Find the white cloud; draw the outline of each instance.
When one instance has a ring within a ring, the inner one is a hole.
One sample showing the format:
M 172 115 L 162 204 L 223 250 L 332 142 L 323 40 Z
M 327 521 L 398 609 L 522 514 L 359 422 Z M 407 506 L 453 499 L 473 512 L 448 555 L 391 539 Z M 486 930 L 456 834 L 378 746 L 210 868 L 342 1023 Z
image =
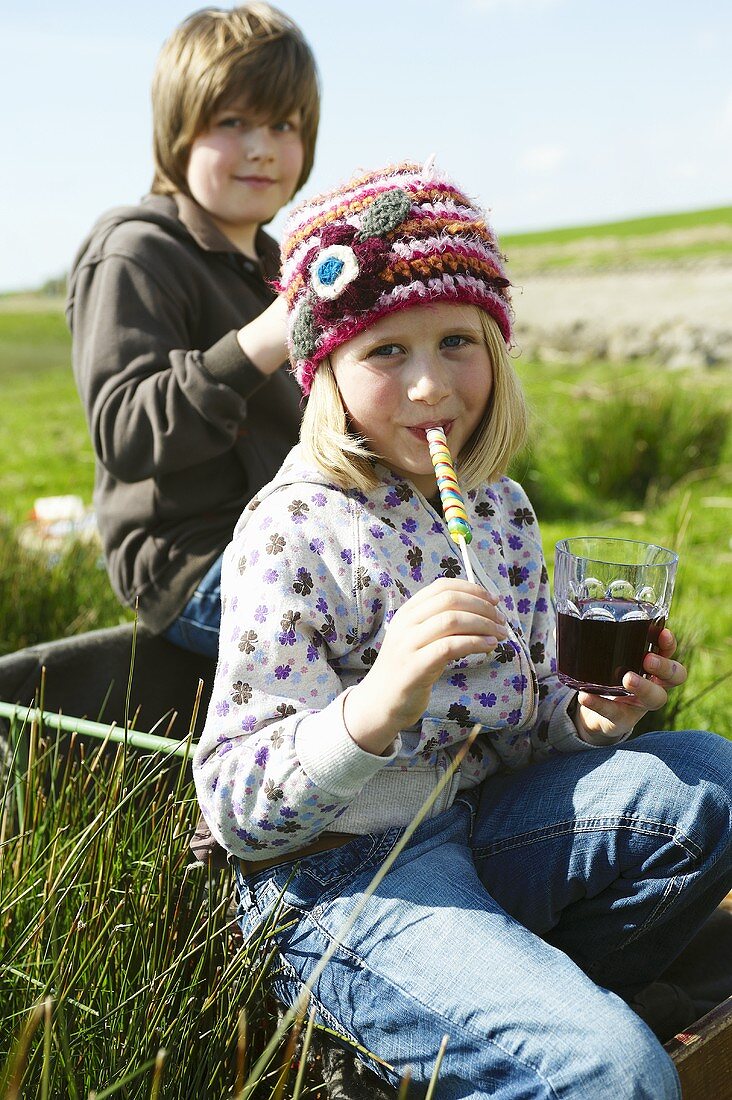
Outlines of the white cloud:
M 700 29 L 695 35 L 693 41 L 693 46 L 698 50 L 705 53 L 710 53 L 717 52 L 724 41 L 724 36 L 711 29 Z
M 467 6 L 476 10 L 489 12 L 500 11 L 517 12 L 529 9 L 557 7 L 564 4 L 567 0 L 466 0 Z
M 566 152 L 564 148 L 556 145 L 543 145 L 530 148 L 524 151 L 520 158 L 520 162 L 522 169 L 533 174 L 546 176 L 555 173 L 565 158 Z
M 727 95 L 727 96 L 723 103 L 721 114 L 721 123 L 723 131 L 732 132 L 732 92 Z
M 674 165 L 673 170 L 674 175 L 679 179 L 683 180 L 692 181 L 699 179 L 702 175 L 700 165 L 692 161 L 683 161 Z

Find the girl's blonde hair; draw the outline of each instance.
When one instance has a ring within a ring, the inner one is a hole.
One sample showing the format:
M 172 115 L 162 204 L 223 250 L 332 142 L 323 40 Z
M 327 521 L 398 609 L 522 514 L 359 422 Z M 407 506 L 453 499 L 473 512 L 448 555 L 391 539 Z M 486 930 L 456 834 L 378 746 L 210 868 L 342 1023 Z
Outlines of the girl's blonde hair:
M 524 395 L 497 322 L 489 315 L 478 308 L 481 326 L 493 373 L 491 394 L 482 420 L 460 454 L 453 457 L 461 486 L 464 491 L 492 482 L 505 473 L 512 458 L 526 442 L 528 416 Z M 369 450 L 367 442 L 352 432 L 330 361 L 325 359 L 316 370 L 301 425 L 300 438 L 305 454 L 327 477 L 342 488 L 369 491 L 379 483 L 373 463 L 380 458 Z
M 299 190 L 309 176 L 313 162 L 319 118 L 319 89 L 316 65 L 309 46 L 297 25 L 279 10 L 260 0 L 228 10 L 204 9 L 191 15 L 176 29 L 160 51 L 152 84 L 154 175 L 152 191 L 159 194 L 189 193 L 186 175 L 191 146 L 197 136 L 207 129 L 214 114 L 242 97 L 255 118 L 274 122 L 284 120 L 297 110 L 301 112 L 301 134 L 304 155 L 302 171 L 295 190 Z

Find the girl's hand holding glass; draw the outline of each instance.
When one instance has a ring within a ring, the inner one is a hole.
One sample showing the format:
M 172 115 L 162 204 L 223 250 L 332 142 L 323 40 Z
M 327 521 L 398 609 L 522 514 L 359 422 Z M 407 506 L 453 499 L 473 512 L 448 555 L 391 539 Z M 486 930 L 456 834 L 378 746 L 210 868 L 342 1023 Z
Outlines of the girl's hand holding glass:
M 377 658 L 364 680 L 349 692 L 344 701 L 344 719 L 350 735 L 363 750 L 379 755 L 387 751 L 399 730 L 408 728 L 421 718 L 427 709 L 432 688 L 449 662 L 477 653 L 490 653 L 507 635 L 505 618 L 497 606 L 498 598 L 481 587 L 463 580 L 442 578 L 420 590 L 399 609 L 390 622 Z
M 623 678 L 623 687 L 631 694 L 614 698 L 582 692 L 578 693 L 578 706 L 575 721 L 579 736 L 589 743 L 607 745 L 609 741 L 619 740 L 627 735 L 647 712 L 661 709 L 666 703 L 669 690 L 683 684 L 687 678 L 687 670 L 681 662 L 671 659 L 676 649 L 676 638 L 668 628 L 663 628 L 657 643 L 658 653 L 648 652 L 643 661 L 644 677 L 628 672 Z

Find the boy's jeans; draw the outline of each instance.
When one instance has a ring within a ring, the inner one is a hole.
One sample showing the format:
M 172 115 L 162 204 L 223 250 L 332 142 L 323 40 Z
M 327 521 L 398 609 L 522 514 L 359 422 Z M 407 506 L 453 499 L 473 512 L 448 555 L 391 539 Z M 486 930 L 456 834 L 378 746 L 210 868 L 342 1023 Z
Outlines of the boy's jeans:
M 220 593 L 222 556 L 220 555 L 200 582 L 195 592 L 177 619 L 166 629 L 163 636 L 180 647 L 208 657 L 217 658 L 221 615 L 221 598 Z
M 661 973 L 732 886 L 732 744 L 710 733 L 651 733 L 619 747 L 561 755 L 513 774 L 493 777 L 446 812 L 422 823 L 348 933 L 338 933 L 402 830 L 355 838 L 344 846 L 239 879 L 241 923 L 246 936 L 267 922 L 282 954 L 273 976 L 277 994 L 291 1004 L 323 954 L 336 942 L 336 951 L 316 983 L 313 998 L 321 1022 L 389 1063 L 371 1067 L 396 1084 L 408 1065 L 422 1086 L 429 1080 L 442 1035 L 450 1035 L 435 1094 L 442 1100 L 539 1100 L 668 1100 L 681 1096 L 676 1072 L 658 1040 L 624 1002 Z

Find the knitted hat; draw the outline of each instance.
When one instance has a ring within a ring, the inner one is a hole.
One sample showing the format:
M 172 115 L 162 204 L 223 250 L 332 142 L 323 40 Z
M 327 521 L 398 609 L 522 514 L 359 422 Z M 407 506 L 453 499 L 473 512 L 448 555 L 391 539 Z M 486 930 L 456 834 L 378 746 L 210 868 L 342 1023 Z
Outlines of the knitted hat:
M 295 375 L 304 393 L 309 393 L 317 365 L 333 350 L 387 314 L 424 303 L 440 301 L 474 304 L 494 317 L 507 344 L 511 341 L 511 313 L 508 286 L 497 241 L 480 208 L 429 163 L 423 167 L 405 162 L 352 180 L 345 186 L 302 203 L 291 214 L 285 226 L 282 248 L 282 275 L 278 288 L 288 302 L 288 338 Z

